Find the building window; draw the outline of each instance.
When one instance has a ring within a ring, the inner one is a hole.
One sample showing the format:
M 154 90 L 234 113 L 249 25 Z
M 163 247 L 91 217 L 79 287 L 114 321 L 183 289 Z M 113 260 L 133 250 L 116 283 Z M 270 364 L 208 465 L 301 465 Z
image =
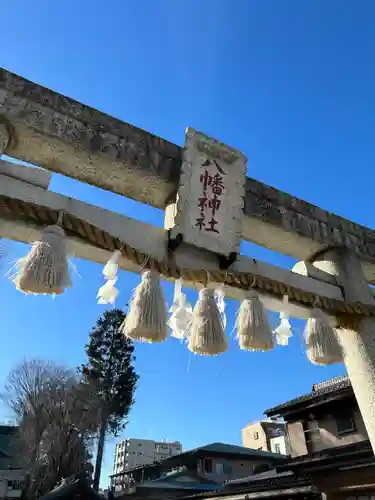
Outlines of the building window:
M 19 480 L 8 480 L 7 484 L 8 488 L 8 489 L 17 490 L 22 490 L 23 486 L 23 481 Z
M 213 466 L 212 459 L 204 459 L 203 462 L 203 469 L 204 473 L 212 473 L 213 471 Z
M 275 453 L 280 454 L 281 452 L 280 448 L 280 444 L 276 443 L 278 444 L 275 444 Z
M 224 465 L 221 463 L 217 463 L 216 466 L 216 474 L 220 474 L 219 475 L 224 473 Z
M 335 417 L 337 429 L 337 432 L 339 436 L 355 432 L 356 430 L 355 422 L 353 416 L 351 412 L 343 412 L 341 413 Z
M 254 432 L 253 435 L 254 439 L 257 440 L 259 439 L 259 433 L 258 432 Z

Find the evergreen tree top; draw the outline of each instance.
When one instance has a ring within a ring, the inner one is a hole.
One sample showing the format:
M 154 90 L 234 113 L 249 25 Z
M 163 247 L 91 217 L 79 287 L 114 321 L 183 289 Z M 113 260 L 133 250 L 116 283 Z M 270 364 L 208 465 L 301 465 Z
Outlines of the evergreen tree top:
M 138 378 L 133 365 L 135 360 L 133 342 L 122 334 L 120 328 L 126 316 L 120 308 L 104 312 L 98 320 L 90 334 L 86 350 L 88 362 L 80 368 L 87 383 L 92 384 L 101 403 L 100 408 L 103 420 L 107 422 L 107 430 L 115 435 L 125 426 L 128 414 L 134 401 L 134 393 Z

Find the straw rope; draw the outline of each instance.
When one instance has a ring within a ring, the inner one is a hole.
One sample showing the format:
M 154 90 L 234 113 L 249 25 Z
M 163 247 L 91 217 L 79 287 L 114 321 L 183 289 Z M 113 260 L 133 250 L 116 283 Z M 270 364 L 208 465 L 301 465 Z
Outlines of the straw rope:
M 304 291 L 296 287 L 287 285 L 282 282 L 250 273 L 241 273 L 229 270 L 219 271 L 210 271 L 210 276 L 213 281 L 244 290 L 253 289 L 281 299 L 287 294 L 289 302 L 313 308 L 318 307 L 324 310 L 329 314 L 344 318 L 348 315 L 375 317 L 375 305 L 367 305 L 359 303 L 348 303 L 344 301 L 328 298 Z M 156 270 L 164 277 L 205 284 L 207 279 L 207 273 L 204 269 L 188 270 L 177 267 L 171 254 L 164 261 L 157 261 L 123 242 L 119 239 L 85 221 L 65 212 L 61 225 L 69 236 L 73 236 L 96 247 L 110 251 L 120 250 L 123 256 L 138 266 Z M 9 220 L 19 220 L 31 222 L 37 226 L 43 227 L 49 224 L 55 224 L 59 216 L 59 211 L 32 203 L 0 195 L 0 217 Z

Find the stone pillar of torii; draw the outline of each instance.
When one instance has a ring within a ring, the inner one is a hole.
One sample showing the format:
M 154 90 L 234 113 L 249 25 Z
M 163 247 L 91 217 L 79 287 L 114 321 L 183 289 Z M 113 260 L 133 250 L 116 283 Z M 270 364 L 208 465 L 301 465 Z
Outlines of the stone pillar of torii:
M 117 263 L 121 269 L 140 272 L 150 261 L 165 279 L 175 281 L 181 278 L 183 285 L 201 289 L 211 280 L 220 282 L 227 297 L 243 300 L 249 290 L 256 290 L 264 306 L 270 310 L 301 318 L 309 318 L 311 310 L 319 306 L 335 328 L 343 353 L 343 357 L 372 445 L 375 450 L 375 305 L 371 285 L 375 282 L 375 232 L 247 177 L 245 156 L 235 149 L 192 129 L 187 129 L 184 149 L 4 70 L 0 70 L 0 152 L 43 168 L 35 169 L 0 160 L 0 236 L 28 243 L 36 242 L 41 226 L 63 221 L 71 252 L 74 256 L 105 264 L 116 249 L 121 255 Z M 50 170 L 165 210 L 165 228 L 159 228 L 53 192 L 49 190 Z M 301 260 L 291 271 L 257 261 L 240 255 L 240 240 L 248 240 Z

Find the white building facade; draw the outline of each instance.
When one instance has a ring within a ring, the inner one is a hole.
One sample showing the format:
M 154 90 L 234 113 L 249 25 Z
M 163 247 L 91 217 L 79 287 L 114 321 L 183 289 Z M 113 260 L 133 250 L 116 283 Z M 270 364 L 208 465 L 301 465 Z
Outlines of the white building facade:
M 269 438 L 270 444 L 270 450 L 272 453 L 276 453 L 284 455 L 289 455 L 290 453 L 289 447 L 288 444 L 288 439 L 286 434 L 282 435 L 276 436 Z
M 182 452 L 182 446 L 180 442 L 153 441 L 152 440 L 129 438 L 118 443 L 115 448 L 114 466 L 113 473 L 115 474 L 137 466 L 148 464 L 178 454 Z
M 274 419 L 269 419 L 252 422 L 242 429 L 243 446 L 257 450 L 267 451 L 278 454 L 289 455 L 290 453 L 288 436 L 285 422 L 272 418 Z

